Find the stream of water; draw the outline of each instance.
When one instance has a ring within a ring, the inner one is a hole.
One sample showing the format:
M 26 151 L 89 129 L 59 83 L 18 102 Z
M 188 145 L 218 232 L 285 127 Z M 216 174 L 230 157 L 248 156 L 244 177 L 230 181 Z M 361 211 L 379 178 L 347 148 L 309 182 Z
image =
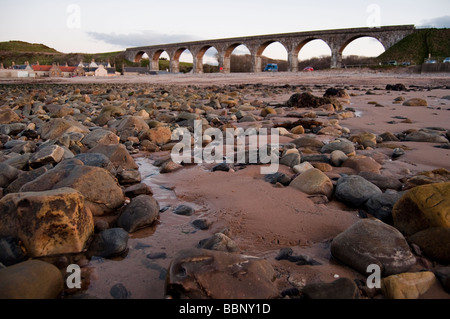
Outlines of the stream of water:
M 126 289 L 128 297 L 134 299 L 164 299 L 164 287 L 167 271 L 174 256 L 180 250 L 196 247 L 199 241 L 210 236 L 207 232 L 196 229 L 191 223 L 199 215 L 187 216 L 182 216 L 173 213 L 173 209 L 180 204 L 189 205 L 200 212 L 202 208 L 195 204 L 179 201 L 175 191 L 170 186 L 170 176 L 159 173 L 159 168 L 155 166 L 150 159 L 142 157 L 135 159 L 142 177 L 142 182 L 150 186 L 153 192 L 153 196 L 158 202 L 160 206 L 160 218 L 154 225 L 130 234 L 128 242 L 129 250 L 125 258 L 115 259 L 94 258 L 90 261 L 88 266 L 91 270 L 89 287 L 84 293 L 96 298 L 107 299 L 113 298 L 111 288 L 120 286 L 122 290 Z

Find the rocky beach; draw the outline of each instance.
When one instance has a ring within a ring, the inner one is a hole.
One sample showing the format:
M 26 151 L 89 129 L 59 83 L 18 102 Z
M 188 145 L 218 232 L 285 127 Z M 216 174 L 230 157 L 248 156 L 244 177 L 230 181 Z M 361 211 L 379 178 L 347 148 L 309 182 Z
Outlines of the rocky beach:
M 450 78 L 448 74 L 385 73 L 366 70 L 334 70 L 307 73 L 247 74 L 177 74 L 128 77 L 14 80 L 0 78 L 0 298 L 63 299 L 205 299 L 450 299 Z M 219 142 L 207 129 L 222 132 L 253 129 L 266 144 L 258 146 L 276 154 L 279 165 L 275 173 L 261 174 L 267 163 L 250 161 L 251 135 L 244 138 L 246 161 L 195 162 L 193 153 L 183 162 L 174 161 L 171 152 L 181 141 L 178 128 L 193 133 L 196 123 L 200 123 L 202 134 L 201 146 L 205 148 Z M 80 285 L 71 286 L 74 272 L 68 269 L 79 269 Z M 378 270 L 380 280 L 375 287 L 369 284 Z

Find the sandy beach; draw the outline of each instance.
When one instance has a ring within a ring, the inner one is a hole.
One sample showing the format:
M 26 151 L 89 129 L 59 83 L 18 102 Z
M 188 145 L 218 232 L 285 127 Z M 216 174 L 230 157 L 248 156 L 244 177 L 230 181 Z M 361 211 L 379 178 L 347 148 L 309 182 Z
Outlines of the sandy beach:
M 211 171 L 215 164 L 191 164 L 170 173 L 160 173 L 155 161 L 171 154 L 161 149 L 155 152 L 141 151 L 132 153 L 143 182 L 150 187 L 161 209 L 158 221 L 153 225 L 129 234 L 127 256 L 122 258 L 93 258 L 83 263 L 84 278 L 90 283 L 84 285 L 85 289 L 74 296 L 112 299 L 111 287 L 122 283 L 132 299 L 162 299 L 167 297 L 165 290 L 168 270 L 174 257 L 180 250 L 195 248 L 200 241 L 219 233 L 227 234 L 238 248 L 237 253 L 258 257 L 268 261 L 276 273 L 274 284 L 279 291 L 295 288 L 300 290 L 309 284 L 330 283 L 340 278 L 348 278 L 365 282 L 367 277 L 333 257 L 330 248 L 334 238 L 362 219 L 360 209 L 347 205 L 333 196 L 328 199 L 322 195 L 309 195 L 293 187 L 269 183 L 261 173 L 259 165 L 241 165 L 227 171 Z M 287 123 L 299 119 L 287 115 L 291 112 L 316 112 L 318 119 L 334 123 L 340 132 L 349 132 L 348 137 L 369 133 L 378 136 L 388 132 L 394 134 L 433 128 L 450 135 L 450 74 L 384 73 L 366 70 L 333 70 L 322 72 L 265 74 L 191 74 L 104 78 L 40 79 L 19 83 L 24 85 L 58 85 L 84 89 L 106 86 L 120 91 L 121 86 L 143 88 L 163 88 L 170 93 L 172 88 L 188 87 L 190 95 L 207 90 L 228 93 L 235 91 L 242 104 L 256 100 L 262 105 L 284 110 L 261 119 L 261 107 L 248 111 L 257 118 L 251 125 L 269 126 L 275 123 Z M 421 172 L 442 169 L 450 170 L 450 149 L 438 147 L 441 143 L 399 140 L 378 142 L 375 147 L 357 147 L 355 155 L 369 157 L 379 165 L 379 175 L 403 181 Z M 336 114 L 310 109 L 295 109 L 284 106 L 293 94 L 306 91 L 321 98 L 329 87 L 345 89 L 349 97 L 342 106 L 353 110 L 354 117 L 332 117 Z M 306 255 L 317 261 L 319 265 L 298 265 L 288 260 L 276 260 L 277 256 L 282 248 L 291 248 L 294 255 Z M 338 178 L 344 174 L 359 174 L 355 168 L 318 165 L 335 186 Z M 306 133 L 297 135 L 288 134 L 280 137 L 281 145 L 287 144 L 301 137 L 314 135 L 320 142 L 329 143 L 339 137 L 331 134 Z M 420 298 L 427 299 L 450 299 L 437 280 Z M 440 264 L 421 256 L 410 270 L 419 272 L 431 264 L 433 269 Z M 193 207 L 196 214 L 189 216 L 175 215 L 172 210 L 182 204 Z M 427 106 L 410 107 L 402 104 L 413 97 L 426 100 Z M 293 178 L 297 175 L 290 166 L 280 165 L 278 172 Z M 197 229 L 191 222 L 198 219 L 204 219 L 210 226 L 204 230 Z M 386 90 L 386 86 L 400 83 L 407 87 L 406 91 Z M 391 154 L 395 148 L 402 148 L 405 154 L 394 160 Z M 13 80 L 0 80 L 0 85 L 20 84 Z M 302 156 L 316 153 L 301 148 Z M 147 256 L 158 253 L 165 257 L 153 259 Z M 108 215 L 93 219 L 110 221 Z M 233 122 L 236 126 L 246 127 L 246 123 Z M 374 298 L 382 298 L 378 292 Z

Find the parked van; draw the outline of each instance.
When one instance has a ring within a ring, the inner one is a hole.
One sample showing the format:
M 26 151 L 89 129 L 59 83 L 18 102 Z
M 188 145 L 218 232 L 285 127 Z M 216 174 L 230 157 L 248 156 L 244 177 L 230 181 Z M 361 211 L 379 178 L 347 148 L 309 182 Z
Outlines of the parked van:
M 267 64 L 265 68 L 264 67 L 264 72 L 278 72 L 278 65 L 276 64 Z

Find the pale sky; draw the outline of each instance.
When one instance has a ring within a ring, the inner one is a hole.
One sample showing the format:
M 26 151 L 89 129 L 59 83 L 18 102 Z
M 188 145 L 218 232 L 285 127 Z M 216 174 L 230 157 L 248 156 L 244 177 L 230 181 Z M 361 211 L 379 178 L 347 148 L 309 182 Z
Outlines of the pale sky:
M 223 1 L 205 0 L 182 0 L 158 1 L 132 0 L 122 1 L 70 0 L 66 1 L 0 0 L 2 15 L 0 22 L 0 41 L 19 40 L 34 43 L 42 43 L 61 52 L 99 53 L 124 50 L 128 47 L 244 36 L 360 27 L 413 24 L 417 27 L 450 27 L 450 0 L 405 1 L 387 0 L 339 1 L 323 0 L 319 1 L 267 0 L 227 0 Z M 384 51 L 380 43 L 373 39 L 360 39 L 351 43 L 344 52 L 344 55 L 356 54 L 376 57 Z M 300 53 L 300 59 L 329 54 L 330 50 L 325 43 L 317 40 L 307 45 Z M 266 49 L 264 55 L 275 58 L 285 58 L 287 54 L 280 44 L 273 44 Z

